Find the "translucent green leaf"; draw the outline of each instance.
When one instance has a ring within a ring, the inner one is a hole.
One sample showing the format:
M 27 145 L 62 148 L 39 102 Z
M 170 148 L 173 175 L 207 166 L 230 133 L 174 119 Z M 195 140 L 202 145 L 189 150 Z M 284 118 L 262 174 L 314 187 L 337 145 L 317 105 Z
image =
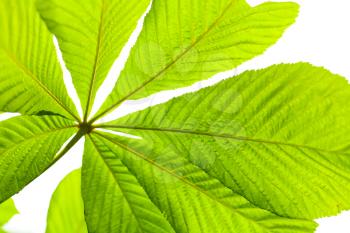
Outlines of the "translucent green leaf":
M 154 205 L 138 182 L 134 175 L 131 174 L 128 169 L 116 155 L 108 147 L 98 144 L 89 137 L 86 140 L 82 172 L 82 191 L 84 202 L 87 225 L 90 232 L 101 232 L 136 233 L 140 232 L 147 233 L 175 233 L 159 209 Z
M 42 17 L 46 22 L 50 30 L 57 36 L 66 64 L 72 75 L 73 81 L 77 89 L 86 117 L 90 111 L 97 90 L 100 85 L 106 76 L 114 61 L 127 41 L 132 32 L 135 28 L 138 20 L 144 12 L 150 1 L 151 0 L 49 0 L 39 0 L 37 5 Z
M 74 171 L 65 177 L 61 182 L 55 191 L 52 197 L 48 213 L 47 222 L 47 226 L 46 233 L 88 233 L 84 217 L 84 208 L 82 199 L 81 194 L 81 174 L 80 169 L 75 171 Z
M 286 28 L 293 23 L 298 11 L 298 5 L 294 3 L 266 3 L 252 8 L 243 0 L 155 0 L 151 10 L 145 20 L 144 27 L 142 32 L 111 95 L 101 109 L 100 114 L 103 114 L 113 109 L 125 100 L 142 98 L 159 91 L 173 89 L 190 85 L 197 81 L 207 79 L 217 73 L 235 68 L 242 63 L 265 51 L 268 47 L 276 42 Z
M 39 14 L 35 11 L 34 0 L 0 0 L 0 29 L 1 33 L 0 40 L 0 110 L 7 112 L 19 112 L 23 114 L 32 114 L 44 110 L 54 112 L 68 117 L 77 119 L 76 109 L 67 93 L 63 80 L 62 72 L 57 58 L 51 35 L 41 20 Z
M 0 203 L 20 191 L 26 185 L 46 170 L 55 160 L 55 154 L 60 150 L 62 146 L 77 130 L 73 122 L 60 117 L 48 116 L 43 117 L 31 116 L 21 116 L 0 122 Z
M 236 193 L 246 198 L 254 205 L 282 216 L 311 219 L 337 214 L 342 210 L 350 209 L 350 150 L 350 106 L 347 102 L 350 98 L 350 87 L 345 79 L 323 69 L 302 63 L 293 65 L 279 65 L 257 71 L 251 71 L 225 81 L 215 86 L 174 99 L 168 103 L 153 107 L 112 122 L 110 128 L 143 137 L 143 140 L 128 140 L 127 149 L 141 152 L 151 161 L 160 160 L 174 171 L 186 173 L 176 160 L 172 161 L 168 154 L 175 154 L 180 158 L 195 165 Z
M 177 233 L 217 232 L 226 233 L 238 232 L 275 233 L 286 233 L 313 232 L 317 224 L 312 221 L 286 218 L 280 217 L 260 208 L 256 207 L 243 197 L 234 192 L 217 179 L 209 175 L 202 169 L 175 153 L 169 150 L 158 156 L 157 161 L 151 157 L 155 154 L 145 150 L 149 141 L 142 140 L 138 142 L 144 146 L 144 150 L 137 148 L 123 140 L 98 133 L 93 136 L 93 142 L 102 152 L 102 157 L 106 164 L 110 164 L 114 167 L 126 166 L 120 174 L 115 176 L 116 181 L 123 182 L 125 176 L 137 181 L 131 189 L 129 181 L 126 187 L 135 195 L 133 190 L 142 190 L 148 197 L 131 198 L 133 202 L 140 200 L 153 202 L 160 210 Z M 89 192 L 82 192 L 92 200 L 97 200 L 94 209 L 97 213 L 98 209 L 108 216 L 121 210 L 117 204 L 111 205 L 98 205 L 104 200 L 112 200 L 114 199 L 98 196 L 102 194 L 92 190 Z M 86 220 L 90 232 L 108 232 L 104 230 L 111 225 L 104 223 L 105 219 L 95 218 Z M 139 215 L 149 220 L 155 215 L 150 211 L 143 210 L 144 205 L 140 204 L 134 212 L 135 215 Z M 139 231 L 127 228 L 124 232 L 170 232 L 159 225 L 150 230 Z M 95 169 L 90 178 L 104 181 L 102 173 L 107 173 L 108 169 Z M 147 221 L 138 223 L 145 228 L 149 226 Z M 113 195 L 121 194 L 121 191 L 114 190 Z M 122 221 L 118 226 L 125 226 Z M 121 221 L 121 218 L 113 218 Z M 108 195 L 105 191 L 101 193 Z M 111 221 L 111 224 L 118 224 Z M 86 185 L 91 184 L 86 181 Z
M 244 0 L 154 0 L 140 36 L 137 41 L 111 95 L 95 117 L 87 121 L 97 90 L 151 0 L 37 0 L 36 6 L 40 13 L 41 19 L 34 5 L 34 0 L 1 0 L 0 5 L 0 112 L 16 112 L 31 116 L 19 116 L 0 122 L 0 202 L 7 200 L 60 159 L 81 137 L 86 136 L 82 171 L 75 171 L 63 180 L 53 195 L 48 216 L 47 232 L 140 233 L 312 233 L 317 225 L 312 219 L 336 214 L 350 207 L 350 104 L 350 87 L 346 80 L 323 69 L 303 63 L 291 65 L 277 65 L 261 70 L 247 72 L 200 91 L 182 96 L 165 103 L 102 125 L 94 122 L 127 100 L 143 98 L 160 91 L 184 87 L 224 71 L 229 70 L 262 53 L 280 37 L 285 29 L 294 22 L 298 9 L 297 4 L 269 2 L 251 8 Z M 81 122 L 63 83 L 62 74 L 49 30 L 54 33 L 83 105 L 84 117 Z M 100 132 L 100 128 L 123 132 L 126 137 Z
M 18 212 L 14 203 L 12 199 L 10 199 L 0 204 L 0 233 L 6 233 L 6 231 L 2 228 L 14 215 L 18 213 Z

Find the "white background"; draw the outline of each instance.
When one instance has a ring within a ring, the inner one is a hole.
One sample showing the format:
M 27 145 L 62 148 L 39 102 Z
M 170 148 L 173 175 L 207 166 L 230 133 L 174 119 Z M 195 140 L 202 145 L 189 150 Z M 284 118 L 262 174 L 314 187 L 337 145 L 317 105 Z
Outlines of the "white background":
M 288 63 L 302 61 L 306 61 L 318 66 L 323 66 L 335 73 L 341 74 L 350 80 L 350 0 L 297 0 L 301 7 L 299 16 L 296 23 L 288 29 L 280 41 L 260 56 L 244 64 L 233 71 L 224 73 L 216 76 L 208 82 L 199 83 L 189 88 L 185 88 L 180 91 L 167 92 L 139 101 L 128 103 L 118 112 L 111 115 L 107 119 L 112 119 L 121 114 L 143 108 L 152 104 L 158 103 L 176 95 L 208 85 L 212 84 L 217 81 L 249 69 L 263 68 L 276 63 Z M 20 213 L 9 222 L 6 227 L 11 233 L 44 233 L 46 216 L 50 198 L 57 185 L 64 176 L 74 169 L 80 167 L 83 144 L 82 139 L 65 157 L 14 197 L 16 205 Z M 319 226 L 316 233 L 350 233 L 350 212 L 348 211 L 336 217 L 327 218 L 318 220 Z M 100 91 L 98 97 L 99 103 L 113 84 L 113 80 L 117 75 L 128 54 L 130 47 L 134 42 L 141 27 L 141 22 L 128 45 L 123 51 L 122 55 L 117 61 L 109 77 L 109 81 Z M 259 0 L 248 0 L 254 5 L 265 1 Z M 70 86 L 69 93 L 74 96 L 74 91 Z M 67 80 L 69 80 L 69 74 L 65 72 Z

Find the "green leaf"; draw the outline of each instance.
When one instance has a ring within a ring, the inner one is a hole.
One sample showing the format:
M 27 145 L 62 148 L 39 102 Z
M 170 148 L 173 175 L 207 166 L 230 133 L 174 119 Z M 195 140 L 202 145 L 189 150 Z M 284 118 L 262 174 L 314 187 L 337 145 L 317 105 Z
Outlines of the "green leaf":
M 84 217 L 84 207 L 81 195 L 81 174 L 80 169 L 72 172 L 63 179 L 55 191 L 52 197 L 48 213 L 46 233 L 88 233 Z
M 286 28 L 293 23 L 298 11 L 298 5 L 294 3 L 265 3 L 255 7 L 251 7 L 243 0 L 209 0 L 205 1 L 199 0 L 155 0 L 151 10 L 145 20 L 144 27 L 120 77 L 112 93 L 100 111 L 98 117 L 112 110 L 126 100 L 146 97 L 159 91 L 173 89 L 190 85 L 200 80 L 204 80 L 220 72 L 229 70 L 265 51 L 268 47 L 276 42 Z
M 72 121 L 60 117 L 48 116 L 43 117 L 31 116 L 20 116 L 4 121 L 0 122 L 0 203 L 9 198 L 18 192 L 26 185 L 42 173 L 55 162 L 55 154 L 59 151 L 62 146 L 77 130 Z
M 132 32 L 135 28 L 138 20 L 144 12 L 150 1 L 151 0 L 92 0 L 88 1 L 84 0 L 39 0 L 37 5 L 41 15 L 46 22 L 49 29 L 57 36 L 67 67 L 71 72 L 74 83 L 76 87 L 83 106 L 85 120 L 91 109 L 97 89 L 105 78 L 114 61 L 127 41 Z
M 0 205 L 0 233 L 6 233 L 6 231 L 1 228 L 14 216 L 14 215 L 18 213 L 18 212 L 15 205 L 13 200 L 11 199 L 9 199 L 1 204 Z
M 82 171 L 72 172 L 59 186 L 53 196 L 48 217 L 48 232 L 139 233 L 233 233 L 312 233 L 317 225 L 312 219 L 336 214 L 350 208 L 350 123 L 350 87 L 346 80 L 323 69 L 303 63 L 291 65 L 277 65 L 261 70 L 247 72 L 215 85 L 108 123 L 97 125 L 96 121 L 125 101 L 146 97 L 157 92 L 187 86 L 233 68 L 262 53 L 280 37 L 285 29 L 294 22 L 299 7 L 294 3 L 264 3 L 255 7 L 249 6 L 245 0 L 154 0 L 152 7 L 144 22 L 144 27 L 131 53 L 112 93 L 94 118 L 88 120 L 96 92 L 151 0 L 0 0 L 0 112 L 17 112 L 23 115 L 0 122 L 0 203 L 8 199 L 59 160 L 81 137 L 86 136 Z M 80 121 L 65 87 L 50 31 L 56 35 L 66 64 L 70 71 L 84 110 L 84 118 Z M 115 136 L 99 129 L 119 130 Z
M 87 225 L 90 232 L 102 232 L 135 233 L 141 232 L 148 233 L 175 233 L 172 228 L 158 208 L 154 205 L 138 182 L 134 175 L 131 174 L 128 169 L 116 155 L 107 147 L 99 144 L 89 137 L 86 140 L 82 171 L 82 191 L 84 202 Z
M 236 232 L 277 233 L 286 233 L 313 232 L 318 225 L 312 221 L 286 218 L 280 217 L 262 209 L 256 207 L 243 197 L 235 193 L 218 180 L 210 176 L 204 171 L 179 155 L 169 150 L 160 155 L 156 161 L 150 151 L 143 151 L 125 142 L 123 138 L 111 137 L 99 133 L 94 135 L 92 139 L 96 147 L 100 150 L 106 164 L 112 164 L 114 168 L 124 164 L 127 168 L 123 168 L 121 174 L 115 176 L 116 180 L 122 182 L 125 175 L 139 182 L 130 187 L 131 182 L 126 182 L 132 194 L 136 190 L 144 190 L 149 198 L 131 198 L 132 201 L 143 200 L 153 202 L 164 215 L 177 233 L 217 232 L 228 233 Z M 92 220 L 87 218 L 89 232 L 104 232 L 110 225 L 96 216 Z M 117 205 L 101 205 L 95 204 L 94 211 L 102 210 L 106 216 L 121 210 Z M 98 192 L 87 192 L 83 191 L 83 195 L 88 195 L 90 199 L 103 204 L 103 200 L 112 200 L 103 196 Z M 109 170 L 98 168 L 90 176 L 90 182 L 92 178 L 103 181 L 107 180 L 101 175 Z M 147 219 L 152 219 L 153 214 L 141 208 L 134 211 L 134 215 L 139 215 Z M 125 229 L 125 232 L 168 232 L 158 224 L 159 228 L 141 231 Z M 138 142 L 146 148 L 149 141 L 142 141 Z M 140 226 L 147 227 L 146 223 L 140 222 Z M 94 187 L 93 183 L 86 182 L 86 186 L 90 185 Z M 117 189 L 112 193 L 118 193 Z M 113 218 L 121 221 L 121 218 Z M 101 193 L 108 195 L 105 191 Z M 145 205 L 139 204 L 140 207 Z
M 311 219 L 337 214 L 342 210 L 350 209 L 350 151 L 350 126 L 349 122 L 350 110 L 350 87 L 345 79 L 322 69 L 304 63 L 292 65 L 278 65 L 261 70 L 247 72 L 208 88 L 174 99 L 167 103 L 153 107 L 112 122 L 109 128 L 117 130 L 122 129 L 126 133 L 141 136 L 143 140 L 128 141 L 127 149 L 144 154 L 149 161 L 161 160 L 172 170 L 180 172 L 185 168 L 178 167 L 177 160 L 172 161 L 168 154 L 173 154 L 197 166 L 211 177 L 216 179 L 237 194 L 246 198 L 256 206 L 282 216 Z
M 0 110 L 7 112 L 19 112 L 23 114 L 34 114 L 42 110 L 54 112 L 69 117 L 73 119 L 77 119 L 76 109 L 67 93 L 63 80 L 62 72 L 56 55 L 51 35 L 41 20 L 39 14 L 35 11 L 34 0 L 1 0 L 0 5 L 0 29 L 1 33 L 0 42 Z

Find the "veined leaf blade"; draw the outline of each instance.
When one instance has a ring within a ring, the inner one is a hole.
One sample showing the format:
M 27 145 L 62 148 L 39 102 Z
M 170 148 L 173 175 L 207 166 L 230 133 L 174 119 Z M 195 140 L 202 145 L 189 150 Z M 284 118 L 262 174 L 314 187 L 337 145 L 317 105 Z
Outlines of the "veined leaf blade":
M 312 221 L 287 218 L 280 217 L 267 211 L 254 206 L 241 196 L 235 193 L 220 182 L 190 162 L 170 151 L 166 151 L 155 159 L 149 150 L 146 153 L 130 144 L 125 139 L 103 133 L 95 133 L 93 139 L 98 148 L 108 148 L 109 153 L 113 153 L 113 157 L 108 157 L 109 162 L 119 160 L 123 162 L 132 175 L 136 177 L 140 186 L 144 189 L 150 199 L 164 214 L 169 222 L 177 233 L 200 232 L 221 232 L 225 233 L 240 232 L 247 232 L 266 233 L 270 232 L 281 233 L 313 232 L 317 225 Z M 103 214 L 113 210 L 113 208 L 100 208 Z M 138 142 L 147 148 L 149 141 L 141 140 Z M 101 229 L 106 225 L 100 224 Z M 162 232 L 160 231 L 154 230 L 154 232 Z
M 59 117 L 47 116 L 43 117 L 31 116 L 19 116 L 0 122 L 0 202 L 4 201 L 21 190 L 25 186 L 47 169 L 55 160 L 55 154 L 60 150 L 62 146 L 77 130 L 72 121 Z
M 48 27 L 57 37 L 66 64 L 72 75 L 72 78 L 83 106 L 85 120 L 90 112 L 97 90 L 107 75 L 114 61 L 117 57 L 134 29 L 135 29 L 137 22 L 148 6 L 150 0 L 92 0 L 88 1 L 82 0 L 40 0 L 37 5 L 42 18 L 45 20 Z
M 128 143 L 147 151 L 154 156 L 161 156 L 161 152 L 167 148 L 181 157 L 185 157 L 257 206 L 283 216 L 312 219 L 336 214 L 350 208 L 350 189 L 349 124 L 350 108 L 347 103 L 350 98 L 350 88 L 346 80 L 323 69 L 314 67 L 308 64 L 301 63 L 292 65 L 278 65 L 261 70 L 247 72 L 208 88 L 172 100 L 168 102 L 125 117 L 112 122 L 110 129 L 118 130 L 141 137 L 150 144 L 148 148 L 136 140 Z
M 134 175 L 129 172 L 127 167 L 122 162 L 109 148 L 98 143 L 95 139 L 90 136 L 86 140 L 82 171 L 82 191 L 85 209 L 85 215 L 89 231 L 101 233 L 107 232 L 130 233 L 136 233 L 140 232 L 149 233 L 176 233 L 172 228 L 158 208 L 154 205 L 138 182 Z
M 150 11 L 145 20 L 144 27 L 137 41 L 112 93 L 103 106 L 97 117 L 101 116 L 112 110 L 125 100 L 136 99 L 146 97 L 159 91 L 173 89 L 190 85 L 198 81 L 207 79 L 220 72 L 232 69 L 244 62 L 262 53 L 280 37 L 285 29 L 293 23 L 298 12 L 298 6 L 294 3 L 265 3 L 256 7 L 251 7 L 244 1 L 240 0 L 208 1 L 192 0 L 188 1 L 180 0 L 155 0 Z
M 0 12 L 1 16 L 0 27 L 1 34 L 0 41 L 0 68 L 2 71 L 0 74 L 0 110 L 7 112 L 19 112 L 23 114 L 34 114 L 41 111 L 51 111 L 70 118 L 78 120 L 76 109 L 68 94 L 64 84 L 62 72 L 57 58 L 51 35 L 45 26 L 35 8 L 34 0 L 23 1 L 19 0 L 4 0 L 0 2 Z

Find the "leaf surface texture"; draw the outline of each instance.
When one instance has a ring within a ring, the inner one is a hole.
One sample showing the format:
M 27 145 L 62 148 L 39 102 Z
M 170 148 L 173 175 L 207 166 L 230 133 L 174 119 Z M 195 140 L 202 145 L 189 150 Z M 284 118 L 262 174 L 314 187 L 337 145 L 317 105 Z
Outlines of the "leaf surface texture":
M 1 0 L 0 5 L 0 113 L 14 112 L 22 115 L 0 122 L 0 202 L 7 200 L 45 171 L 57 161 L 84 136 L 85 142 L 82 169 L 69 174 L 57 188 L 51 201 L 47 222 L 47 232 L 138 233 L 312 233 L 317 226 L 313 219 L 337 214 L 350 208 L 350 118 L 350 87 L 345 79 L 324 69 L 305 63 L 275 65 L 264 69 L 242 73 L 217 84 L 101 125 L 95 122 L 126 101 L 140 99 L 162 91 L 185 87 L 232 69 L 260 54 L 277 41 L 288 26 L 294 22 L 298 12 L 297 4 L 289 2 L 268 2 L 252 7 L 243 0 L 153 0 L 139 36 L 111 94 L 95 116 L 90 116 L 96 93 L 110 71 L 125 45 L 151 1 L 147 0 Z M 66 89 L 56 49 L 61 49 L 64 62 L 71 75 L 83 108 L 83 116 L 80 120 Z M 58 48 L 53 43 L 53 35 L 57 38 Z
M 136 179 L 118 157 L 107 146 L 100 146 L 96 140 L 90 137 L 86 140 L 82 171 L 82 192 L 84 201 L 86 217 L 89 232 L 113 232 L 128 233 L 145 232 L 153 233 L 157 232 L 162 233 L 176 233 L 167 221 L 165 217 L 149 198 Z
M 150 160 L 160 159 L 172 153 L 189 161 L 202 169 L 211 176 L 219 180 L 236 193 L 242 195 L 255 205 L 282 216 L 311 219 L 337 214 L 341 210 L 350 209 L 350 185 L 349 123 L 350 107 L 346 102 L 350 97 L 350 89 L 345 79 L 321 68 L 317 68 L 305 63 L 292 65 L 278 65 L 261 70 L 247 72 L 195 93 L 176 98 L 167 103 L 138 112 L 112 122 L 110 128 L 116 130 L 129 129 L 124 132 L 142 137 L 144 139 L 129 141 L 128 148 L 147 152 Z M 176 160 L 168 162 L 176 167 Z
M 20 116 L 0 122 L 0 202 L 4 201 L 21 190 L 25 186 L 46 170 L 53 163 L 56 153 L 60 150 L 62 146 L 77 130 L 73 122 L 60 117 L 47 116 L 43 117 L 33 116 Z
M 70 71 L 84 110 L 84 117 L 87 117 L 91 109 L 97 89 L 101 85 L 113 63 L 135 28 L 138 20 L 145 11 L 150 1 L 148 0 L 39 0 L 37 4 L 40 13 L 49 28 L 57 37 L 67 67 Z
M 159 91 L 173 89 L 188 86 L 198 81 L 207 79 L 220 72 L 232 69 L 244 62 L 262 53 L 279 38 L 285 29 L 293 23 L 298 12 L 298 6 L 294 3 L 265 3 L 255 7 L 251 7 L 243 0 L 209 0 L 205 1 L 199 0 L 155 0 L 151 10 L 145 20 L 143 29 L 136 43 L 111 95 L 107 100 L 100 112 L 100 115 L 118 106 L 122 101 L 146 97 Z
M 225 233 L 240 232 L 277 232 L 283 233 L 312 232 L 317 225 L 312 221 L 283 218 L 254 206 L 241 196 L 236 194 L 216 179 L 210 176 L 204 171 L 192 164 L 187 162 L 175 153 L 164 153 L 158 161 L 151 160 L 151 154 L 137 149 L 117 138 L 98 133 L 92 137 L 92 142 L 101 150 L 107 152 L 102 153 L 105 163 L 112 164 L 121 163 L 125 165 L 123 175 L 116 175 L 117 182 L 122 182 L 123 178 L 127 176 L 138 182 L 131 185 L 131 181 L 127 182 L 128 192 L 139 195 L 137 191 L 141 190 L 148 195 L 130 199 L 134 202 L 140 200 L 149 202 L 158 207 L 173 228 L 176 233 L 191 232 L 221 232 Z M 106 219 L 97 218 L 98 214 L 91 220 L 87 209 L 87 220 L 89 231 L 98 232 L 106 232 L 107 226 L 113 232 L 120 232 L 111 228 L 116 222 L 105 223 Z M 139 225 L 142 231 L 128 229 L 124 232 L 173 232 L 160 223 L 156 227 L 148 222 L 140 221 Z M 150 208 L 144 209 L 145 205 L 140 203 L 138 208 L 134 210 L 134 214 L 150 221 L 159 216 L 155 211 L 149 212 Z M 95 202 L 94 210 L 104 210 L 103 214 L 121 213 L 121 208 L 117 205 L 106 205 L 116 207 L 107 209 Z M 95 195 L 109 195 L 109 192 L 98 193 L 93 190 L 89 191 L 83 189 L 83 194 L 94 200 L 114 200 L 110 198 L 100 198 Z M 106 181 L 102 174 L 107 173 L 109 168 L 94 169 L 93 177 L 88 180 Z M 87 187 L 97 187 L 91 183 L 87 183 Z M 118 226 L 123 226 L 126 222 L 118 218 L 122 221 Z M 110 191 L 115 195 L 122 192 Z M 84 198 L 85 203 L 90 203 Z M 146 230 L 149 225 L 151 230 Z
M 50 111 L 73 119 L 77 119 L 77 114 L 76 109 L 67 92 L 63 79 L 62 71 L 59 64 L 51 35 L 44 24 L 35 8 L 34 0 L 2 0 L 0 3 L 0 29 L 1 33 L 0 40 L 0 110 L 6 112 L 18 112 L 24 114 L 34 114 L 43 111 Z

